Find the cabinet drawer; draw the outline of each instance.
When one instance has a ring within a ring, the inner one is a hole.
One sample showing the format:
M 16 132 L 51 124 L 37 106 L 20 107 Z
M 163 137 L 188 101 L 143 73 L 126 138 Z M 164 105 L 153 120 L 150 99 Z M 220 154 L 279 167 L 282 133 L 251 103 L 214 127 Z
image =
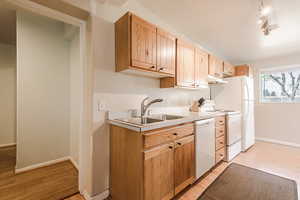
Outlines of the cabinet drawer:
M 216 127 L 223 126 L 225 125 L 225 116 L 220 116 L 215 118 Z
M 222 148 L 224 148 L 225 144 L 225 137 L 223 134 L 223 136 L 216 138 L 216 150 L 218 150 Z
M 222 148 L 217 151 L 216 152 L 216 163 L 217 163 L 224 159 L 225 157 L 225 148 L 226 147 Z
M 221 136 L 225 135 L 225 126 L 218 126 L 220 127 L 216 127 L 216 138 Z
M 144 148 L 148 148 L 176 140 L 185 136 L 192 135 L 194 132 L 194 126 L 191 122 L 190 124 L 187 124 L 174 127 L 157 130 L 145 132 L 143 133 L 144 135 Z

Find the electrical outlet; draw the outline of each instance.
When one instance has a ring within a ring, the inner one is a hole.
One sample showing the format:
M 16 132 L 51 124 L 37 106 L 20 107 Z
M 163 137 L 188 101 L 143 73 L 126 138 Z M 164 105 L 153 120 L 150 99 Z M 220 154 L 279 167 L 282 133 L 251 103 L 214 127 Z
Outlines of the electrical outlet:
M 102 101 L 97 101 L 97 103 L 96 108 L 97 106 L 96 111 L 98 112 L 102 111 L 106 109 L 106 106 L 104 102 Z

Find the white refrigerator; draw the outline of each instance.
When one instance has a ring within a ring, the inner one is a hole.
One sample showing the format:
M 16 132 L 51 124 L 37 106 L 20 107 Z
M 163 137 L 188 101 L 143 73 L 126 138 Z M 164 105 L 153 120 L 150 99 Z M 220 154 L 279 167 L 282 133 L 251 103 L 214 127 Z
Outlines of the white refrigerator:
M 253 78 L 244 76 L 225 78 L 228 83 L 224 84 L 220 84 L 212 86 L 211 91 L 211 95 L 215 102 L 216 109 L 229 110 L 240 111 L 242 115 L 242 142 L 241 140 L 242 147 L 242 151 L 245 151 L 251 147 L 255 142 L 255 136 L 254 113 L 254 89 Z

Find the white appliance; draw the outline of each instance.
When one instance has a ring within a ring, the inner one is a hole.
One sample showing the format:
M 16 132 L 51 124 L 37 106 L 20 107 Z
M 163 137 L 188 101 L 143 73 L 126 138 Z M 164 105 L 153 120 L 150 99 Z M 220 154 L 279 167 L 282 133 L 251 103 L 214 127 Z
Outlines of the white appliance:
M 241 143 L 242 135 L 241 116 L 240 112 L 226 112 L 226 123 L 227 131 L 226 129 L 227 137 L 226 143 L 227 149 L 227 153 L 226 151 L 227 156 L 226 157 L 226 161 L 230 161 L 235 157 L 241 152 L 242 145 Z
M 212 98 L 214 99 L 217 109 L 221 109 L 241 111 L 242 119 L 242 151 L 245 151 L 252 146 L 255 142 L 255 137 L 254 114 L 254 91 L 253 78 L 249 77 L 242 76 L 238 77 L 225 78 L 228 84 L 216 85 L 212 87 Z
M 195 139 L 196 159 L 196 176 L 197 180 L 199 178 L 208 171 L 215 165 L 215 119 L 208 119 L 206 120 L 202 120 L 198 121 L 195 123 L 196 129 Z

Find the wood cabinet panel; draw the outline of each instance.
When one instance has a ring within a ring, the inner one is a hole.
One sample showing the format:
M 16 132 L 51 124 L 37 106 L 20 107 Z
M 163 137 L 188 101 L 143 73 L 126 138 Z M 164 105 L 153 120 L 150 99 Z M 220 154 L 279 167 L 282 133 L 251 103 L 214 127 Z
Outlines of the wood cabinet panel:
M 207 84 L 208 68 L 209 67 L 208 62 L 209 54 L 197 48 L 195 50 L 195 82 L 196 86 L 202 84 Z
M 216 127 L 223 126 L 225 126 L 225 116 L 220 116 L 215 118 Z
M 226 132 L 224 124 L 223 126 L 216 127 L 216 137 L 219 137 L 225 135 L 225 130 Z
M 235 72 L 235 70 L 234 66 L 227 62 L 224 62 L 224 76 L 229 77 L 234 76 Z
M 218 150 L 222 148 L 224 148 L 225 144 L 225 136 L 224 135 L 217 138 L 216 139 L 216 150 Z
M 175 75 L 176 54 L 176 38 L 170 34 L 158 28 L 157 31 L 157 70 L 160 72 L 166 73 L 170 74 Z
M 222 78 L 223 76 L 223 61 L 216 57 L 212 55 L 209 55 L 209 75 L 219 78 Z
M 144 152 L 144 200 L 167 200 L 171 199 L 174 195 L 174 143 L 169 144 L 160 146 L 151 150 Z
M 189 136 L 175 141 L 174 163 L 174 171 L 175 191 L 175 195 L 179 193 L 183 189 L 187 186 L 193 183 L 195 179 L 195 145 L 194 136 Z
M 240 66 L 235 66 L 235 76 L 246 76 L 253 77 L 253 69 L 248 65 L 238 65 Z
M 143 68 L 150 70 L 156 71 L 157 70 L 156 65 L 156 27 L 149 23 L 134 15 L 132 15 L 131 18 L 131 40 L 132 44 L 131 48 L 132 58 L 132 66 Z
M 193 87 L 194 85 L 195 64 L 195 47 L 183 41 L 179 40 L 177 40 L 177 67 L 176 82 L 178 86 L 185 87 Z
M 218 163 L 224 159 L 225 157 L 225 148 L 222 148 L 217 151 L 216 152 L 216 163 Z
M 190 124 L 187 124 L 179 126 L 161 129 L 162 130 L 156 130 L 152 131 L 144 132 L 144 148 L 148 148 L 163 144 L 174 140 L 177 139 L 181 138 L 185 136 L 192 135 L 194 132 L 194 126 L 191 122 Z

